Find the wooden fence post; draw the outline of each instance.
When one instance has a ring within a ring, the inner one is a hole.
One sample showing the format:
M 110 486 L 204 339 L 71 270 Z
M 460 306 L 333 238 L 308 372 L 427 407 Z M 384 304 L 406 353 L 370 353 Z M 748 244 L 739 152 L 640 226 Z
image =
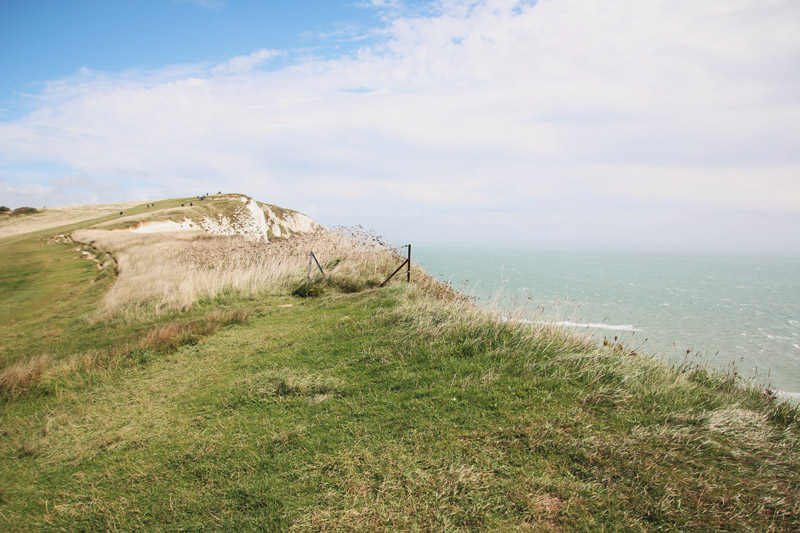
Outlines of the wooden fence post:
M 308 269 L 307 278 L 306 282 L 307 284 L 311 282 L 312 259 L 313 259 L 322 275 L 324 280 L 326 276 L 321 266 L 314 253 L 310 252 L 309 256 Z
M 408 251 L 407 256 L 407 282 L 410 283 L 411 279 L 411 244 L 408 244 L 407 247 Z
M 411 270 L 411 245 L 409 244 L 402 247 L 407 247 L 408 249 L 407 259 L 403 261 L 400 265 L 384 282 L 379 285 L 379 287 L 383 287 L 399 272 L 405 267 L 407 268 L 407 282 L 411 283 L 410 282 Z

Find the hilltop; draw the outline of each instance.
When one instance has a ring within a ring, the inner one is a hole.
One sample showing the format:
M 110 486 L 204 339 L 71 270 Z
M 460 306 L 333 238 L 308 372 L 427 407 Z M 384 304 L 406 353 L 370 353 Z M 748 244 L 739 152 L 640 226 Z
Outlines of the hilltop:
M 124 229 L 138 233 L 169 233 L 177 231 L 204 231 L 212 235 L 241 236 L 252 240 L 268 242 L 272 240 L 315 231 L 322 227 L 305 214 L 273 205 L 261 203 L 243 194 L 221 194 L 210 196 L 201 196 L 182 200 L 180 206 L 169 207 L 157 202 L 147 205 L 145 213 L 125 216 L 125 211 L 121 210 L 120 220 L 97 225 L 98 229 Z
M 0 517 L 0 529 L 30 531 L 161 530 L 373 531 L 733 530 L 788 531 L 800 529 L 800 425 L 797 409 L 746 385 L 734 375 L 717 375 L 700 368 L 675 368 L 622 347 L 603 347 L 558 328 L 495 316 L 413 266 L 412 281 L 379 286 L 403 259 L 370 232 L 326 230 L 304 215 L 240 195 L 216 195 L 131 204 L 75 208 L 24 215 L 31 225 L 0 226 Z M 324 271 L 306 284 L 309 252 L 314 252 Z
M 149 202 L 131 202 L 35 209 L 31 215 L 20 217 L 10 216 L 20 210 L 9 210 L 9 214 L 0 218 L 0 238 L 44 230 L 119 214 L 119 219 L 107 220 L 94 226 L 103 229 L 125 229 L 141 233 L 183 230 L 200 230 L 219 235 L 241 235 L 253 239 L 265 241 L 313 231 L 322 227 L 307 216 L 299 212 L 269 204 L 258 202 L 243 194 L 218 194 Z

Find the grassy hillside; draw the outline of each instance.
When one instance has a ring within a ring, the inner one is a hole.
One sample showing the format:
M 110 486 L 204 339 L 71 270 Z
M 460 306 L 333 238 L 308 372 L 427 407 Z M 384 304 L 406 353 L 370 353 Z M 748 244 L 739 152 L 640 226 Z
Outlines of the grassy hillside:
M 3 301 L 0 388 L 0 531 L 176 530 L 497 530 L 501 531 L 618 530 L 727 530 L 792 531 L 800 529 L 800 427 L 796 411 L 735 381 L 695 369 L 671 369 L 648 357 L 591 345 L 560 330 L 499 321 L 415 271 L 416 283 L 374 287 L 397 260 L 364 236 L 290 241 L 266 251 L 230 238 L 169 241 L 203 270 L 214 264 L 222 277 L 268 270 L 273 273 L 240 286 L 203 287 L 190 302 L 137 299 L 134 313 L 106 307 L 104 295 L 131 275 L 144 287 L 144 275 L 119 258 L 104 268 L 104 253 L 140 248 L 158 272 L 158 241 L 146 240 L 90 248 L 50 236 L 80 229 L 72 227 L 0 240 L 0 291 Z M 331 276 L 320 298 L 298 298 L 289 294 L 304 279 L 308 247 L 313 247 Z M 233 263 L 218 260 L 238 253 Z M 266 260 L 247 263 L 253 254 Z
M 0 238 L 23 234 L 67 225 L 74 223 L 82 223 L 87 220 L 110 215 L 138 206 L 139 202 L 130 202 L 126 203 L 107 204 L 53 208 L 41 208 L 35 213 L 18 216 L 10 216 L 10 213 L 0 214 Z

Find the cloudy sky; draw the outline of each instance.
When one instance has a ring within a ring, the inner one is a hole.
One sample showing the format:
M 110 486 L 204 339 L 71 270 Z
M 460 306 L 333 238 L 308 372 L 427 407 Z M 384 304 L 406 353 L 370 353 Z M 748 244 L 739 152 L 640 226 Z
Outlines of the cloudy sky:
M 79 2 L 12 0 L 0 3 L 0 189 L 0 205 L 50 206 L 185 196 L 208 192 L 243 192 L 259 200 L 303 211 L 327 225 L 363 224 L 397 242 L 510 242 L 530 244 L 625 244 L 800 248 L 800 2 L 793 0 L 443 0 L 433 1 L 367 0 L 267 2 L 224 0 L 86 0 Z

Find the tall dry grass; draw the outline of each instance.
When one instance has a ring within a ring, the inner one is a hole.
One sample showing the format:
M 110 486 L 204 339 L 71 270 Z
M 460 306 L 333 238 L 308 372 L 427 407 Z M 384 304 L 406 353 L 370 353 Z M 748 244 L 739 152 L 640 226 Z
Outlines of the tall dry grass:
M 150 234 L 92 229 L 73 232 L 73 239 L 113 254 L 117 258 L 118 278 L 103 299 L 101 313 L 103 317 L 140 316 L 142 312 L 161 312 L 186 309 L 199 300 L 233 292 L 244 296 L 267 293 L 287 293 L 306 279 L 310 251 L 313 252 L 333 284 L 348 286 L 358 284 L 369 286 L 378 284 L 402 262 L 402 258 L 371 233 L 361 230 L 324 230 L 267 243 L 251 241 L 242 237 L 216 236 L 192 231 Z M 311 276 L 320 277 L 315 264 Z

